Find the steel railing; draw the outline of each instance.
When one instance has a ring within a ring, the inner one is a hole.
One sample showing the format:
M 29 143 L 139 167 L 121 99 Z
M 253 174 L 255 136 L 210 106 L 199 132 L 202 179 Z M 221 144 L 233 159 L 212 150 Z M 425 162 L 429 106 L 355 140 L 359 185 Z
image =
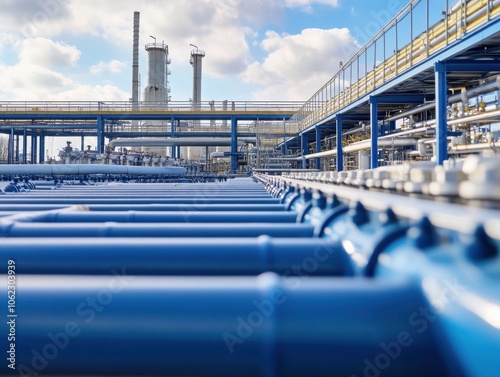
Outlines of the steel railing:
M 167 112 L 268 112 L 280 112 L 289 113 L 296 112 L 302 106 L 303 102 L 291 101 L 205 101 L 198 104 L 194 110 L 192 102 L 186 101 L 180 101 L 164 103 L 152 102 L 141 102 L 134 104 L 129 101 L 9 101 L 7 102 L 0 102 L 0 113 L 19 112 L 25 113 L 48 112 L 146 112 L 150 111 Z

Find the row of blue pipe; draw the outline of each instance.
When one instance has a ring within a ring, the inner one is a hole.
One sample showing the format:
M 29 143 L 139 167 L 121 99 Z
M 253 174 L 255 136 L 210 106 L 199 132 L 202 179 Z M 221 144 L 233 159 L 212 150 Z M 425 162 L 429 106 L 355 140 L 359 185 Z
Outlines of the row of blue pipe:
M 8 259 L 14 261 L 18 272 L 17 291 L 16 363 L 19 372 L 61 375 L 267 376 L 494 376 L 500 368 L 500 285 L 499 238 L 496 228 L 497 212 L 360 192 L 354 189 L 333 191 L 329 187 L 262 176 L 255 179 L 238 179 L 216 184 L 183 184 L 182 189 L 170 184 L 61 188 L 55 191 L 8 194 L 2 197 L 0 222 L 2 271 L 7 272 Z M 213 192 L 211 200 L 227 200 L 225 204 L 206 203 L 202 192 Z M 259 204 L 250 204 L 244 196 L 259 197 Z M 102 204 L 92 204 L 97 193 L 101 194 Z M 106 203 L 107 194 L 115 199 L 113 204 Z M 7 322 L 1 332 L 7 334 L 10 326 Z M 142 195 L 145 203 L 137 203 L 137 195 Z M 69 208 L 65 204 L 89 204 Z

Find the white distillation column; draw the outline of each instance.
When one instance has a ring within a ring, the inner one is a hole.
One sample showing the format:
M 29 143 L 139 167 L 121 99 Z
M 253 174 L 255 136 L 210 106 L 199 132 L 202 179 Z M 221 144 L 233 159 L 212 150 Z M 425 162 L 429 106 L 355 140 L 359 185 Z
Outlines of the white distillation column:
M 148 78 L 147 85 L 144 89 L 143 102 L 144 100 L 143 108 L 151 110 L 163 111 L 167 108 L 169 99 L 168 75 L 170 74 L 169 68 L 170 60 L 168 56 L 168 45 L 162 42 L 157 44 L 156 39 L 154 43 L 146 44 L 145 48 L 148 54 Z M 143 131 L 149 130 L 170 133 L 170 123 L 167 121 L 151 121 L 142 124 Z M 145 151 L 159 154 L 163 156 L 167 155 L 167 148 L 149 148 Z

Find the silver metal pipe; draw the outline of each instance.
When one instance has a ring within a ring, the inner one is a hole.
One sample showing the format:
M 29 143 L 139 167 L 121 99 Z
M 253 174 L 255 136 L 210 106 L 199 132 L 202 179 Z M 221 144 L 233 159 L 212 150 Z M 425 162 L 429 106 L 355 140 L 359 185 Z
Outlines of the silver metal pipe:
M 395 147 L 412 146 L 417 145 L 417 140 L 412 138 L 395 138 L 391 139 L 387 139 L 379 140 L 378 145 L 380 147 Z M 370 149 L 372 140 L 368 139 L 355 143 L 343 148 L 345 153 L 351 153 L 363 150 Z M 332 156 L 337 154 L 336 149 L 331 150 L 307 155 L 296 159 L 299 160 L 303 158 L 307 159 L 318 158 L 322 158 Z
M 4 165 L 0 165 L 0 175 L 28 175 L 32 174 L 41 175 L 76 175 L 99 174 L 141 175 L 153 175 L 157 176 L 170 175 L 186 175 L 186 169 L 182 167 L 175 167 L 171 166 L 162 168 L 137 166 L 110 165 L 98 164 L 60 164 L 46 165 L 42 164 L 36 165 L 29 165 L 8 164 Z
M 126 146 L 130 147 L 135 146 L 153 147 L 164 146 L 231 146 L 231 138 L 220 138 L 198 137 L 190 137 L 188 138 L 123 138 L 112 140 L 108 145 L 109 148 L 113 149 L 118 146 Z M 238 140 L 238 145 L 243 145 L 243 141 Z
M 482 85 L 472 88 L 466 90 L 466 95 L 467 99 L 483 94 L 495 91 L 496 90 L 500 90 L 500 75 L 497 75 L 490 81 Z M 400 113 L 391 117 L 385 119 L 384 121 L 388 122 L 397 120 L 425 111 L 430 110 L 435 108 L 435 102 L 433 101 L 406 111 Z M 463 101 L 463 95 L 460 91 L 460 93 L 454 94 L 448 97 L 448 103 L 451 104 Z
M 451 154 L 457 154 L 466 152 L 468 153 L 485 151 L 486 150 L 491 150 L 495 151 L 499 149 L 500 149 L 500 145 L 495 145 L 495 143 L 478 143 L 474 144 L 465 144 L 452 146 L 448 147 L 448 153 Z

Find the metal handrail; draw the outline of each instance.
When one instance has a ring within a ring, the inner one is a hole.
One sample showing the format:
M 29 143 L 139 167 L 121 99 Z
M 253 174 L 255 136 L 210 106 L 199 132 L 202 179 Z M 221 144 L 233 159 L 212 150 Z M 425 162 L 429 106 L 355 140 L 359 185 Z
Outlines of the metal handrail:
M 204 101 L 198 104 L 197 108 L 193 109 L 192 102 L 188 101 L 180 101 L 163 103 L 155 102 L 140 102 L 136 105 L 129 101 L 23 101 L 8 101 L 4 102 L 0 102 L 0 114 L 4 113 L 19 112 L 26 113 L 49 112 L 74 112 L 78 113 L 91 112 L 152 112 L 156 111 L 179 112 L 253 112 L 257 111 L 278 112 L 293 112 L 298 110 L 302 106 L 303 102 L 293 101 Z
M 370 70 L 367 65 L 368 51 L 372 49 L 376 52 L 377 43 L 382 41 L 384 47 L 388 33 L 394 28 L 396 42 L 398 38 L 397 27 L 407 16 L 413 21 L 413 13 L 418 5 L 423 0 L 413 0 L 399 13 L 373 38 L 362 48 L 345 64 L 339 70 L 332 78 L 315 93 L 288 122 L 299 124 L 299 130 L 302 131 L 360 99 L 400 74 L 404 72 L 448 46 L 450 43 L 458 41 L 464 34 L 488 22 L 492 19 L 500 15 L 500 0 L 462 0 L 443 14 L 442 20 L 432 26 L 426 25 L 425 30 L 417 36 L 412 38 L 410 43 L 396 50 L 394 54 L 386 58 L 384 49 L 384 61 Z M 364 59 L 364 75 L 352 83 L 352 73 L 357 71 L 359 77 L 360 65 Z M 429 19 L 429 0 L 425 0 L 426 19 Z M 351 82 L 345 83 L 346 71 L 351 78 Z M 448 10 L 448 0 L 446 0 L 446 7 Z

